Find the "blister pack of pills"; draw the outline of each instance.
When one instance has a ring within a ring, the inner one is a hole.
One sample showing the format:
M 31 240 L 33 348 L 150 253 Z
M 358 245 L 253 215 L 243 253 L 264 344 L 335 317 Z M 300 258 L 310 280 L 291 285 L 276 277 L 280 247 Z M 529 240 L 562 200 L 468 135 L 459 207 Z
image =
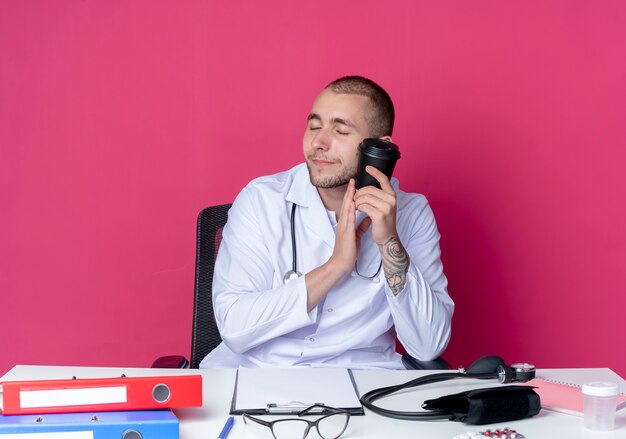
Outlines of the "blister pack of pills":
M 506 427 L 501 429 L 488 429 L 484 431 L 474 432 L 467 432 L 453 437 L 453 439 L 468 439 L 481 438 L 504 439 L 523 439 L 526 437 L 516 430 Z

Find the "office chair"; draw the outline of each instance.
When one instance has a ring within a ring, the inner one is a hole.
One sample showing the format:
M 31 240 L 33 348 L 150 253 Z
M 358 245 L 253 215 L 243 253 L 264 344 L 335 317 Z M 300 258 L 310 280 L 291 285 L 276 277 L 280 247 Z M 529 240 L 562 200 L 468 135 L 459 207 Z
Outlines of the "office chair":
M 153 362 L 152 367 L 165 368 L 197 368 L 204 357 L 222 342 L 214 316 L 212 301 L 212 286 L 215 261 L 222 237 L 222 231 L 227 219 L 231 204 L 225 204 L 208 207 L 202 210 L 198 216 L 197 225 L 196 252 L 195 287 L 192 333 L 191 362 L 183 356 L 163 356 Z M 440 357 L 431 361 L 420 361 L 405 353 L 402 358 L 402 362 L 407 369 L 450 369 L 449 365 Z
M 212 286 L 215 261 L 221 240 L 223 227 L 226 223 L 231 204 L 224 204 L 205 208 L 199 213 L 197 222 L 195 283 L 193 319 L 192 330 L 191 363 L 184 356 L 167 356 L 158 358 L 151 367 L 184 368 L 197 368 L 204 357 L 222 342 L 214 316 L 212 301 Z

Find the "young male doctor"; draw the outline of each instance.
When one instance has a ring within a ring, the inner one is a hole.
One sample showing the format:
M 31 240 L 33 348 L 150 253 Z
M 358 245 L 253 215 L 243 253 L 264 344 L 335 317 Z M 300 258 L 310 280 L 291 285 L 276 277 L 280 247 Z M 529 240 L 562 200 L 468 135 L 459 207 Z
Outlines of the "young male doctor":
M 439 235 L 433 214 L 424 196 L 402 192 L 395 178 L 390 179 L 372 166 L 366 169 L 381 185 L 381 189 L 370 186 L 355 190 L 359 145 L 363 139 L 374 137 L 391 140 L 395 110 L 388 93 L 368 78 L 350 76 L 333 81 L 317 97 L 309 114 L 303 139 L 304 163 L 282 173 L 255 179 L 241 191 L 230 210 L 215 268 L 213 299 L 216 318 L 223 342 L 202 361 L 201 367 L 238 367 L 295 366 L 369 368 L 402 368 L 401 357 L 395 350 L 396 336 L 410 355 L 420 360 L 430 360 L 440 355 L 449 341 L 454 304 L 447 293 L 447 283 L 440 258 Z

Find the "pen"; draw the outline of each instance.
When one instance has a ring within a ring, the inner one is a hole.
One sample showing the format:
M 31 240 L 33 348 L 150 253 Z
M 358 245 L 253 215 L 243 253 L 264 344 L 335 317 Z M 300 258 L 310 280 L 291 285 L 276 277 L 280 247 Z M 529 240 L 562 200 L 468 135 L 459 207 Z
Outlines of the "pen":
M 234 422 L 234 417 L 232 416 L 227 419 L 227 420 L 224 426 L 217 439 L 226 439 L 227 436 Z

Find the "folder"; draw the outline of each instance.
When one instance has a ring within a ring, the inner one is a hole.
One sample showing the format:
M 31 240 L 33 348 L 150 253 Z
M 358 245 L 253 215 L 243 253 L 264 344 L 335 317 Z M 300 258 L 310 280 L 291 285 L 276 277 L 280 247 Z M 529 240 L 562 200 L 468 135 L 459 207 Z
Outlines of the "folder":
M 0 383 L 0 412 L 6 415 L 79 412 L 104 411 L 145 410 L 190 407 L 202 407 L 202 375 L 180 375 L 178 376 L 160 376 L 74 379 L 58 380 L 40 380 L 6 381 Z
M 84 413 L 39 414 L 8 416 L 0 415 L 0 439 L 145 439 L 179 439 L 179 422 L 175 415 L 169 410 L 154 410 L 149 411 L 92 412 Z
M 579 416 L 583 416 L 583 400 L 582 387 L 577 384 L 538 377 L 523 384 L 533 386 L 540 397 L 542 408 L 563 413 Z M 616 397 L 616 412 L 626 407 L 626 395 L 622 393 Z
M 346 410 L 353 415 L 363 415 L 364 411 L 360 401 L 351 369 L 341 368 L 246 368 L 240 367 L 237 372 L 235 387 L 232 401 L 230 414 L 241 414 L 245 413 L 253 415 L 290 414 L 295 414 L 315 404 L 323 404 L 327 406 Z

